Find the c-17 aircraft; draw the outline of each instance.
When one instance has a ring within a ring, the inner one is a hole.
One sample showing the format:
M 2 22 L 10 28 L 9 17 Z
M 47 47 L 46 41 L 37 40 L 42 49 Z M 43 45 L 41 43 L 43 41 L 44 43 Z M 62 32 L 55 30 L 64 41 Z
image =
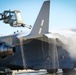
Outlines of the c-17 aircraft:
M 0 38 L 0 58 L 1 56 L 0 61 L 0 66 L 1 68 L 4 67 L 10 68 L 11 70 L 28 69 L 38 70 L 41 69 L 46 69 L 48 73 L 57 72 L 57 69 L 62 69 L 64 73 L 65 72 L 72 70 L 76 67 L 76 44 L 75 46 L 76 40 L 76 33 L 74 31 L 68 30 L 64 31 L 62 30 L 58 32 L 54 31 L 56 32 L 49 32 L 49 22 L 50 6 L 50 1 L 48 0 L 44 2 L 37 18 L 31 32 L 26 37 L 24 32 L 24 35 L 20 34 L 15 34 L 7 36 L 1 37 Z M 13 55 L 10 55 L 11 54 Z

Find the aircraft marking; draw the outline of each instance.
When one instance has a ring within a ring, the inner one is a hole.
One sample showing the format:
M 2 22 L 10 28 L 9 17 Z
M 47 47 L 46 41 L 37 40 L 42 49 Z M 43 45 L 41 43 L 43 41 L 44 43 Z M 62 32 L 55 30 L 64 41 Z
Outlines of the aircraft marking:
M 42 28 L 39 29 L 39 34 L 41 34 Z
M 44 24 L 44 20 L 41 21 L 41 26 L 45 25 Z

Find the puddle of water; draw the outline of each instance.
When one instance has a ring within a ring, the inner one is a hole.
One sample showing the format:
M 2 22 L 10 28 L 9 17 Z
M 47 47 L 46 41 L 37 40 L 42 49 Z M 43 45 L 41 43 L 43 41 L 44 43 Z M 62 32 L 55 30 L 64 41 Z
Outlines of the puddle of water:
M 59 73 L 60 72 L 51 74 L 45 74 L 48 72 L 44 71 L 41 71 L 43 72 L 37 71 L 39 72 L 28 72 L 24 73 L 26 72 L 22 73 L 18 73 L 15 75 L 76 75 L 76 71 L 74 71 L 66 73 L 61 72 Z

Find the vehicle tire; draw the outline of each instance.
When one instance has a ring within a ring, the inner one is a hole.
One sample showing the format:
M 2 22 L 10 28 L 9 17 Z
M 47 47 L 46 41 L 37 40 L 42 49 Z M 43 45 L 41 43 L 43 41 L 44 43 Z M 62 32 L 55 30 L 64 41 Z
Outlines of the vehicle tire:
M 47 69 L 47 73 L 49 74 L 53 73 L 57 73 L 57 69 Z
M 75 69 L 62 69 L 63 71 L 63 73 L 68 73 L 73 71 Z

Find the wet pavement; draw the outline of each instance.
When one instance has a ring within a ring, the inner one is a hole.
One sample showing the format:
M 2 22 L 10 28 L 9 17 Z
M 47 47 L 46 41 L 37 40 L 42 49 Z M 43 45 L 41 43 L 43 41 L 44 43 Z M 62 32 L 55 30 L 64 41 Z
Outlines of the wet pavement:
M 76 71 L 72 71 L 67 73 L 60 72 L 51 74 L 45 74 L 48 72 L 44 71 L 39 71 L 37 72 L 28 72 L 18 73 L 15 75 L 76 75 Z

